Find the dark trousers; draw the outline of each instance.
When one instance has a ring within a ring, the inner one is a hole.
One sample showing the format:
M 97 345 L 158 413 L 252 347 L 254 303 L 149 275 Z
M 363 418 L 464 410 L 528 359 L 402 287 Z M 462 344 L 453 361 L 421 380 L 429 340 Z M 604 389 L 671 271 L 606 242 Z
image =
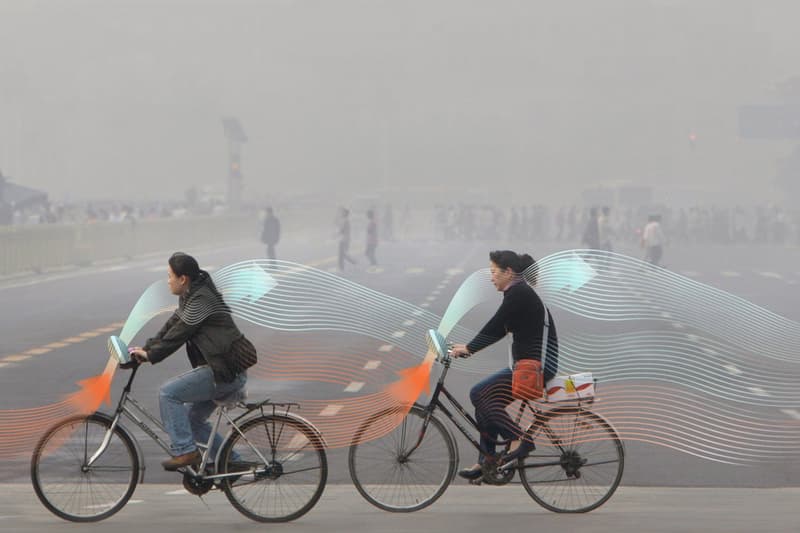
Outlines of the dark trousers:
M 480 444 L 487 452 L 494 454 L 496 449 L 495 440 L 499 437 L 506 439 L 518 438 L 522 433 L 519 427 L 511 418 L 506 410 L 507 406 L 514 401 L 511 395 L 512 369 L 504 368 L 491 375 L 473 386 L 470 392 L 470 399 L 475 409 L 476 420 L 481 434 Z M 479 462 L 483 462 L 485 458 L 482 453 L 479 458 Z

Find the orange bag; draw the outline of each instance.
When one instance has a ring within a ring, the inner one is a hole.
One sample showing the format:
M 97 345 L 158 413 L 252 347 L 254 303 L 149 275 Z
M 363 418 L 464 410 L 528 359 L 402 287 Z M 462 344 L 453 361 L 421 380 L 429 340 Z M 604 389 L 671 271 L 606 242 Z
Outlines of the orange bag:
M 544 383 L 542 366 L 540 361 L 531 359 L 522 359 L 515 362 L 512 377 L 512 396 L 514 399 L 527 400 L 536 400 L 542 398 L 544 393 Z

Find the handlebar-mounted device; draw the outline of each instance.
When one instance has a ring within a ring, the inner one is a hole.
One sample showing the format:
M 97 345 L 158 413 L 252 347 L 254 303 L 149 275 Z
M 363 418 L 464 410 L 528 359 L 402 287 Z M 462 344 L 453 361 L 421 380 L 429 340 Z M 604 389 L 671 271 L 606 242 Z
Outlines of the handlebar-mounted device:
M 435 329 L 429 329 L 427 333 L 427 339 L 429 346 L 436 354 L 436 361 L 439 363 L 449 362 L 451 358 L 450 353 L 451 344 L 447 342 L 445 338 Z

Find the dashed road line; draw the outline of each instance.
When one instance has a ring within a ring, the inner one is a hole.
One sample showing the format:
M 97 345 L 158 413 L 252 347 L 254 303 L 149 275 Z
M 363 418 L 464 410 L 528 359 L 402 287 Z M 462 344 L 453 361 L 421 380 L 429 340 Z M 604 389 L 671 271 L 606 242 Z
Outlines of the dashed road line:
M 68 346 L 69 346 L 70 343 L 60 342 L 56 342 L 45 345 L 44 348 L 54 349 L 61 348 Z
M 762 276 L 767 278 L 778 279 L 783 279 L 783 276 L 777 273 L 768 271 L 762 271 L 757 273 Z
M 413 320 L 409 319 L 410 320 L 405 320 L 403 323 L 403 325 L 408 327 L 411 326 L 415 325 L 417 323 Z
M 722 271 L 721 274 L 726 277 L 739 277 L 742 275 L 738 272 L 734 271 Z
M 731 374 L 736 375 L 740 375 L 743 373 L 740 369 L 735 366 L 731 364 L 726 364 L 728 365 L 723 365 L 723 368 Z
M 25 360 L 30 358 L 32 356 L 28 355 L 19 354 L 16 354 L 8 356 L 5 357 L 1 360 L 0 361 L 5 362 L 17 362 Z
M 764 397 L 770 396 L 767 392 L 762 389 L 758 387 L 748 387 L 748 390 L 751 391 L 754 395 Z
M 679 273 L 687 277 L 699 277 L 701 274 L 699 272 L 690 270 L 683 270 Z
M 380 352 L 391 352 L 394 346 L 390 344 L 384 344 L 386 345 L 382 345 L 379 349 Z
M 427 296 L 426 299 L 429 302 L 435 301 L 436 299 L 436 297 L 434 296 Z
M 319 416 L 327 416 L 325 417 L 334 416 L 342 410 L 343 406 L 339 405 L 332 404 L 325 407 L 319 414 Z
M 781 409 L 782 412 L 787 415 L 797 420 L 800 420 L 800 412 L 797 411 L 799 410 L 793 409 Z
M 420 304 L 420 307 L 426 308 L 430 306 L 430 304 L 429 302 L 425 302 L 425 303 Z
M 373 360 L 367 362 L 364 367 L 365 370 L 372 370 L 376 369 L 380 366 L 381 362 L 380 360 Z
M 175 490 L 166 492 L 163 494 L 168 495 L 186 495 L 190 494 L 187 490 L 183 489 L 178 489 L 180 490 Z
M 23 354 L 32 355 L 41 355 L 47 353 L 48 353 L 53 350 L 46 348 L 35 348 L 33 349 L 28 350 Z
M 351 382 L 344 390 L 344 392 L 357 392 L 363 388 L 365 384 L 364 382 Z
M 405 270 L 406 275 L 407 274 L 420 274 L 425 272 L 425 268 L 416 267 L 412 267 Z
M 406 334 L 406 332 L 402 330 L 398 331 L 395 331 L 392 335 L 393 338 L 401 338 L 405 336 Z
M 87 332 L 79 334 L 78 337 L 86 339 L 93 338 L 100 336 L 103 333 L 99 333 L 95 331 L 89 331 L 91 332 Z

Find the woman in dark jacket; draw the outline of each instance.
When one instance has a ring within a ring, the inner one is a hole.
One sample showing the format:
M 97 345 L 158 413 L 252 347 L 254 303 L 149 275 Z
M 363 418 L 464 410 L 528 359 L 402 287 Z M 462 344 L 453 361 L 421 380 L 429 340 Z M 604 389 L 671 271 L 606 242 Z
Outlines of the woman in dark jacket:
M 132 356 L 140 362 L 158 363 L 185 345 L 193 369 L 169 380 L 160 388 L 159 401 L 162 421 L 170 437 L 172 458 L 161 463 L 166 470 L 174 470 L 183 466 L 199 464 L 202 457 L 194 442 L 207 442 L 212 428 L 207 420 L 216 407 L 214 400 L 234 393 L 243 389 L 247 379 L 245 369 L 257 362 L 255 349 L 239 330 L 232 319 L 231 313 L 207 272 L 200 270 L 197 261 L 187 254 L 177 252 L 170 257 L 168 263 L 168 282 L 171 293 L 179 297 L 178 308 L 154 337 L 147 340 L 145 346 L 131 350 Z M 223 439 L 218 433 L 214 438 L 210 456 L 212 462 Z
M 506 408 L 513 400 L 511 393 L 512 371 L 515 362 L 521 359 L 541 360 L 544 342 L 546 342 L 545 382 L 553 377 L 557 368 L 558 346 L 556 330 L 551 315 L 531 285 L 535 284 L 535 274 L 530 273 L 536 268 L 526 271 L 536 263 L 528 254 L 519 255 L 511 250 L 490 252 L 491 279 L 497 290 L 503 292 L 503 302 L 495 314 L 470 343 L 454 345 L 451 354 L 455 357 L 467 357 L 503 338 L 510 332 L 513 337 L 509 367 L 502 369 L 475 385 L 470 392 L 470 398 L 475 408 L 476 417 L 481 433 L 481 446 L 488 452 L 494 454 L 497 436 L 506 439 L 519 439 L 523 432 L 507 413 Z M 459 471 L 460 476 L 469 479 L 476 479 L 482 476 L 481 464 L 485 458 L 481 454 L 478 465 Z M 533 450 L 533 443 L 522 439 L 518 446 L 507 458 L 521 457 Z M 525 271 L 527 279 L 522 276 Z

